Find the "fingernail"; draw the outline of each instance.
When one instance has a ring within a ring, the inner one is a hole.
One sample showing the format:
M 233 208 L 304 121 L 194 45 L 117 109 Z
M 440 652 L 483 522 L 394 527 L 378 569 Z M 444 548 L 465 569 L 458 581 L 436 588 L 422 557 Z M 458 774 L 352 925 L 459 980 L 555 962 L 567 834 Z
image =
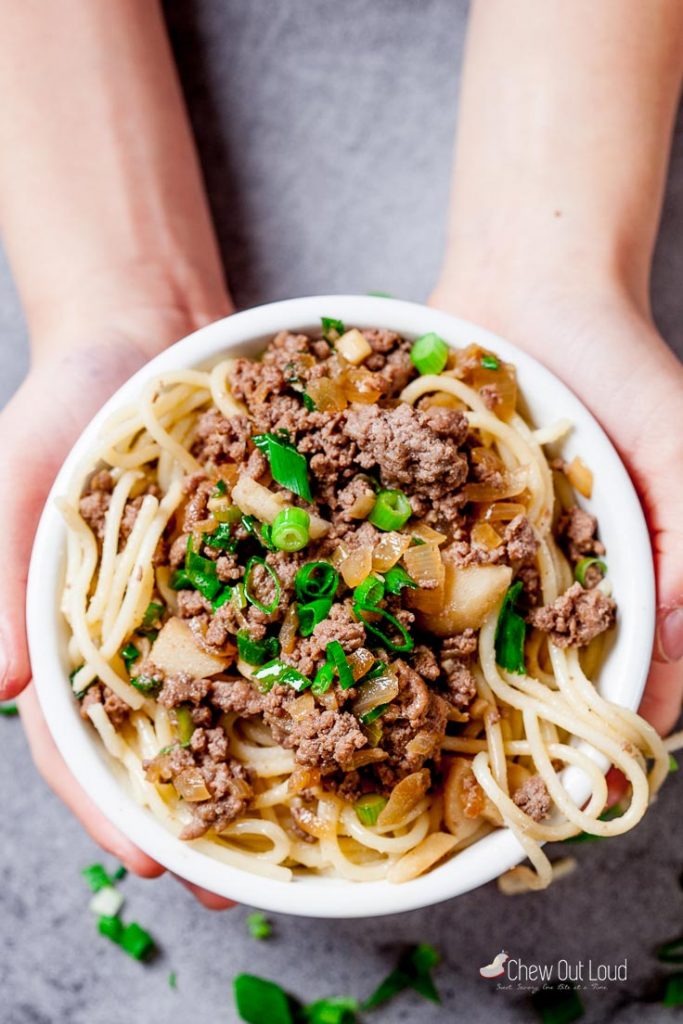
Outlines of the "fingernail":
M 658 643 L 658 652 L 663 660 L 669 662 L 675 662 L 683 658 L 683 606 L 663 612 L 660 616 L 657 633 Z

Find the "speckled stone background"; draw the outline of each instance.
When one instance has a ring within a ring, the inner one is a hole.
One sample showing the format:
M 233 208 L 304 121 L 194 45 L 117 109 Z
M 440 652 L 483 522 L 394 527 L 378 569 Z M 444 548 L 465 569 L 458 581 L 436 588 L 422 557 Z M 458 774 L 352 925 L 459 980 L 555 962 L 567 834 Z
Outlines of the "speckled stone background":
M 529 962 L 618 963 L 628 958 L 628 982 L 584 993 L 588 1022 L 663 1022 L 675 1017 L 655 1002 L 660 970 L 652 952 L 657 943 L 683 931 L 683 894 L 677 880 L 683 864 L 680 812 L 683 772 L 673 777 L 646 822 L 626 838 L 574 847 L 581 868 L 544 894 L 505 899 L 493 885 L 436 908 L 388 919 L 344 923 L 276 917 L 273 941 L 257 943 L 247 937 L 243 908 L 219 915 L 201 909 L 173 879 L 123 882 L 130 915 L 153 929 L 162 951 L 149 967 L 133 962 L 96 935 L 79 869 L 99 852 L 36 776 L 17 720 L 0 719 L 0 761 L 3 781 L 0 907 L 0 1023 L 9 1024 L 141 1024 L 236 1021 L 229 982 L 242 969 L 278 980 L 305 1000 L 335 993 L 365 997 L 394 962 L 402 944 L 423 940 L 437 944 L 445 959 L 437 977 L 444 998 L 441 1009 L 407 994 L 369 1018 L 380 1024 L 403 1021 L 437 1024 L 452 1021 L 511 1024 L 534 1019 L 525 990 L 498 991 L 477 972 L 501 947 Z M 417 300 L 427 297 L 439 265 L 466 9 L 465 0 L 251 0 L 173 0 L 166 9 L 189 102 L 234 295 L 239 306 L 307 293 L 380 290 Z M 683 354 L 683 125 L 679 123 L 656 262 L 654 298 L 657 319 L 668 340 Z M 5 265 L 0 268 L 0 401 L 6 401 L 25 373 L 27 358 L 22 318 Z M 178 990 L 167 987 L 169 971 L 177 971 Z

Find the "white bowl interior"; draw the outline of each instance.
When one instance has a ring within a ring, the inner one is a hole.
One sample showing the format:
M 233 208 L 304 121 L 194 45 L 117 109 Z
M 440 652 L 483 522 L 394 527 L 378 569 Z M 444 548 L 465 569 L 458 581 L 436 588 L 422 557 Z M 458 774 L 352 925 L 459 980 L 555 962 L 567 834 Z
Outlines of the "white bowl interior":
M 567 416 L 575 426 L 562 451 L 568 458 L 580 453 L 596 474 L 593 495 L 587 507 L 598 516 L 619 611 L 617 635 L 600 672 L 599 691 L 609 700 L 635 710 L 640 702 L 649 664 L 654 628 L 654 582 L 650 544 L 642 511 L 628 474 L 602 429 L 573 393 L 547 370 L 510 343 L 480 327 L 414 303 L 366 296 L 322 296 L 289 300 L 255 308 L 203 328 L 162 353 L 121 387 L 84 431 L 65 462 L 50 493 L 36 535 L 28 583 L 27 620 L 34 682 L 47 722 L 61 754 L 88 795 L 115 826 L 152 857 L 177 874 L 216 893 L 266 910 L 316 917 L 364 917 L 407 911 L 448 899 L 491 880 L 524 858 L 523 851 L 509 830 L 497 830 L 424 876 L 398 886 L 383 882 L 355 883 L 339 879 L 302 876 L 289 883 L 268 879 L 219 863 L 171 835 L 164 826 L 130 797 L 93 731 L 81 718 L 67 681 L 67 627 L 59 611 L 66 532 L 53 499 L 64 492 L 77 466 L 92 447 L 104 420 L 116 409 L 137 397 L 146 380 L 163 372 L 214 363 L 220 353 L 256 354 L 279 329 L 304 330 L 318 327 L 322 316 L 333 316 L 356 326 L 381 326 L 411 337 L 433 330 L 458 348 L 473 342 L 492 349 L 517 366 L 519 383 L 535 425 L 545 425 Z M 576 801 L 586 799 L 585 778 L 572 768 L 565 773 L 565 783 Z

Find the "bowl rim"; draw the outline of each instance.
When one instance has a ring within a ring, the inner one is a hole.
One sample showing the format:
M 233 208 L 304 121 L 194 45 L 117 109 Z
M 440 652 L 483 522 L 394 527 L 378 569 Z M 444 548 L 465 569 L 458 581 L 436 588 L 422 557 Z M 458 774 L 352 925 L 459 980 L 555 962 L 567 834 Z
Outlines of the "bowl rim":
M 649 668 L 654 633 L 655 593 L 651 546 L 645 518 L 629 475 L 600 425 L 569 388 L 533 357 L 485 328 L 418 303 L 382 297 L 343 294 L 302 297 L 257 306 L 202 327 L 154 357 L 122 385 L 93 418 L 73 446 L 51 488 L 35 536 L 27 586 L 27 629 L 35 689 L 52 736 L 73 775 L 102 813 L 137 846 L 176 875 L 213 892 L 268 911 L 323 918 L 357 918 L 405 912 L 442 902 L 486 883 L 524 859 L 524 851 L 508 829 L 496 830 L 423 876 L 397 886 L 384 881 L 360 883 L 335 878 L 297 877 L 291 883 L 268 878 L 216 861 L 173 836 L 148 810 L 140 807 L 122 787 L 100 749 L 100 743 L 83 722 L 70 692 L 60 671 L 63 625 L 58 607 L 58 589 L 61 585 L 65 528 L 55 504 L 107 418 L 118 407 L 136 397 L 149 376 L 209 363 L 219 355 L 284 330 L 309 329 L 323 316 L 334 316 L 358 326 L 381 326 L 411 337 L 433 330 L 455 346 L 473 342 L 497 351 L 505 360 L 515 363 L 527 402 L 532 388 L 551 398 L 553 406 L 574 421 L 576 435 L 609 491 L 610 500 L 619 505 L 621 537 L 628 537 L 628 570 L 619 591 L 620 608 L 638 628 L 621 629 L 610 656 L 611 699 L 634 710 L 638 707 Z

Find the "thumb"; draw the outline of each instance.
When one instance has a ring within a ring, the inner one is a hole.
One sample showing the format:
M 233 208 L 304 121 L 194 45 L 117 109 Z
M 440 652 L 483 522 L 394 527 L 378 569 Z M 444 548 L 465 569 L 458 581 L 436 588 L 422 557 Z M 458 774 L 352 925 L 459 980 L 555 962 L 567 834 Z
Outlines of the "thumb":
M 683 694 L 683 480 L 676 469 L 683 464 L 683 442 L 673 437 L 665 465 L 657 467 L 658 459 L 653 461 L 649 484 L 645 496 L 650 523 L 657 580 L 657 618 L 655 644 L 651 669 L 640 712 L 663 736 L 672 730 L 680 713 Z

